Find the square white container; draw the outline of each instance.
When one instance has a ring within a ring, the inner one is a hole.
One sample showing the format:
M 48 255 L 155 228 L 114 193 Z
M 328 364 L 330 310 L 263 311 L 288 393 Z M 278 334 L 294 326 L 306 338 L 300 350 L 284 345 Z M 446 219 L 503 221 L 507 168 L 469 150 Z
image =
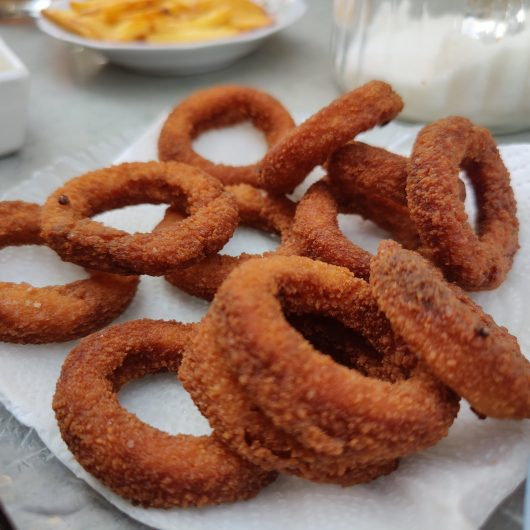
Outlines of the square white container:
M 29 71 L 0 37 L 0 156 L 11 153 L 19 149 L 23 144 L 25 136 L 29 101 Z

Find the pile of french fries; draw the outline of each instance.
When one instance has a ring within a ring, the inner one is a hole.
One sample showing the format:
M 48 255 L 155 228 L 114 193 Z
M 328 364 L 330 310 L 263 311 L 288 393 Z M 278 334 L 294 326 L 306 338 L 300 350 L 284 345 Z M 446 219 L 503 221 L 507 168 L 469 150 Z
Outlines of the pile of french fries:
M 86 38 L 99 40 L 121 42 L 142 41 L 150 43 L 189 43 L 227 38 L 272 24 L 273 20 L 261 6 L 249 0 L 71 0 L 69 10 L 62 10 L 49 8 L 42 11 L 43 16 L 65 29 Z

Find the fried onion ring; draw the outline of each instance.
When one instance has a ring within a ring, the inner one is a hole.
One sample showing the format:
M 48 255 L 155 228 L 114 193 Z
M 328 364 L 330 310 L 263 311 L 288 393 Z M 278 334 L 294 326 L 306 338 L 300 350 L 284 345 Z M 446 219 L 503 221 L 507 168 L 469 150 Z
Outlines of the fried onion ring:
M 415 249 L 420 246 L 419 236 L 409 214 L 406 196 L 407 169 L 408 159 L 381 148 L 374 147 L 360 142 L 350 142 L 333 153 L 326 166 L 330 182 L 341 212 L 358 214 L 376 224 L 388 232 L 407 248 Z
M 351 140 L 358 134 L 379 125 L 383 125 L 393 119 L 403 109 L 403 102 L 387 83 L 379 81 L 374 81 L 345 94 L 312 116 L 302 124 L 288 133 L 285 137 L 269 150 L 258 167 L 259 186 L 275 193 L 290 193 L 307 175 L 316 166 L 324 163 L 333 152 Z
M 363 335 L 376 350 L 399 356 L 399 352 L 405 355 L 406 347 L 392 332 L 388 321 L 379 310 L 367 283 L 355 277 L 345 269 L 296 256 L 274 256 L 248 262 L 235 269 L 220 288 L 208 312 L 209 333 L 215 355 L 227 363 L 246 394 L 275 425 L 296 439 L 301 445 L 328 457 L 348 457 L 351 464 L 396 458 L 431 445 L 446 435 L 458 409 L 457 397 L 420 365 L 415 366 L 408 379 L 392 383 L 369 378 L 336 363 L 327 356 L 320 354 L 287 323 L 282 313 L 282 303 L 295 312 L 316 312 L 320 315 L 332 317 Z M 229 421 L 230 415 L 221 417 L 234 402 L 233 395 L 226 408 L 217 409 L 217 422 Z M 205 414 L 211 421 L 217 407 L 213 399 L 202 405 L 213 407 Z M 228 437 L 235 436 L 231 425 L 225 432 Z M 238 451 L 245 451 L 243 435 Z M 214 398 L 222 399 L 217 386 Z M 235 449 L 236 440 L 228 441 Z M 253 422 L 241 421 L 242 426 Z M 199 331 L 197 342 L 203 337 Z M 261 451 L 267 442 L 257 448 Z M 195 342 L 191 351 L 199 346 Z
M 155 276 L 162 275 L 175 268 L 189 265 L 221 249 L 237 227 L 238 211 L 233 196 L 225 191 L 220 182 L 197 168 L 174 162 L 163 163 L 150 162 L 146 163 L 126 163 L 88 173 L 69 181 L 49 197 L 42 211 L 42 234 L 47 244 L 57 252 L 64 260 L 97 269 L 121 274 L 147 274 Z M 112 209 L 146 202 L 178 204 L 190 215 L 183 221 L 153 232 L 132 234 L 105 226 L 88 218 L 94 215 Z
M 245 184 L 235 185 L 224 188 L 234 195 L 239 209 L 240 225 L 248 226 L 281 236 L 282 240 L 288 239 L 296 205 L 286 197 L 270 196 L 264 191 Z M 211 300 L 221 284 L 231 271 L 240 264 L 248 260 L 258 256 L 244 253 L 236 257 L 222 254 L 214 254 L 191 266 L 171 272 L 165 276 L 166 280 L 177 287 L 192 295 Z M 183 217 L 176 208 L 169 208 L 164 218 L 157 228 L 168 226 L 172 223 L 180 221 Z
M 394 329 L 441 380 L 469 402 L 476 411 L 486 416 L 517 419 L 530 418 L 530 362 L 522 355 L 516 339 L 505 328 L 500 327 L 459 289 L 445 282 L 441 274 L 417 254 L 402 249 L 397 243 L 386 241 L 380 244 L 379 250 L 372 262 L 371 283 L 376 297 L 380 306 L 390 320 Z
M 252 394 L 246 393 L 224 357 L 220 354 L 216 342 L 217 322 L 209 313 L 200 324 L 192 345 L 186 352 L 180 372 L 180 377 L 185 387 L 202 413 L 208 420 L 216 435 L 233 450 L 246 459 L 265 469 L 281 471 L 317 482 L 334 483 L 346 486 L 370 481 L 382 475 L 388 474 L 397 467 L 397 460 L 358 462 L 355 458 L 326 455 L 302 445 L 296 438 L 277 427 L 256 405 L 252 400 Z
M 332 190 L 339 204 L 339 210 L 343 213 L 355 213 L 373 222 L 388 232 L 406 248 L 417 249 L 421 244 L 418 233 L 409 213 L 406 195 L 407 172 L 408 158 L 383 149 L 359 142 L 350 142 L 333 153 L 326 166 Z M 466 195 L 465 184 L 459 179 L 459 198 L 464 202 Z
M 510 183 L 510 176 L 503 163 L 491 134 L 484 128 L 474 126 L 469 120 L 459 117 L 451 117 L 429 124 L 418 134 L 410 160 L 407 184 L 407 199 L 411 217 L 415 224 L 423 244 L 428 250 L 429 256 L 444 273 L 447 279 L 468 290 L 482 290 L 496 288 L 504 280 L 512 265 L 514 256 L 518 248 L 518 221 L 516 215 L 516 203 Z M 479 211 L 477 232 L 470 226 L 463 204 L 459 199 L 457 183 L 460 167 L 466 171 L 474 187 Z
M 202 133 L 209 129 L 229 126 L 250 119 L 254 126 L 264 132 L 269 147 L 273 146 L 295 126 L 293 119 L 281 103 L 271 96 L 253 88 L 241 86 L 220 86 L 196 92 L 183 101 L 174 109 L 165 122 L 159 138 L 158 148 L 160 160 L 167 161 L 172 160 L 186 163 L 200 168 L 217 178 L 225 184 L 247 183 L 257 186 L 256 165 L 234 166 L 214 163 L 202 157 L 193 150 L 192 141 Z
M 326 181 L 320 180 L 311 186 L 298 204 L 292 229 L 292 235 L 289 243 L 293 253 L 347 268 L 360 278 L 368 279 L 369 275 L 371 254 L 353 243 L 343 234 L 338 225 L 337 217 L 338 213 L 338 205 Z
M 67 357 L 57 384 L 53 406 L 63 439 L 83 467 L 118 494 L 144 506 L 167 508 L 175 506 L 201 506 L 251 498 L 264 486 L 272 481 L 276 475 L 261 470 L 232 453 L 211 436 L 171 435 L 146 424 L 120 406 L 116 393 L 120 385 L 132 378 L 162 370 L 178 371 L 183 351 L 187 346 L 195 326 L 163 321 L 140 320 L 114 326 L 83 340 Z
M 135 295 L 139 280 L 136 276 L 119 276 L 89 270 L 90 278 L 63 285 L 36 288 L 27 283 L 0 282 L 0 341 L 28 344 L 35 344 L 67 341 L 82 337 L 108 324 L 124 311 Z M 0 248 L 22 245 L 44 245 L 40 235 L 40 209 L 38 205 L 18 201 L 0 202 Z

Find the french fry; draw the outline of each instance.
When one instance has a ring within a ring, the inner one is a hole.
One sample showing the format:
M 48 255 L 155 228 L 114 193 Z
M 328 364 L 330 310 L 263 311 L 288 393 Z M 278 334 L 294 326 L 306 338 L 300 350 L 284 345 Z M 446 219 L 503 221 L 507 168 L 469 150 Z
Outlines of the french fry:
M 160 19 L 167 18 L 167 13 L 164 9 L 160 7 L 150 8 L 132 13 L 128 14 L 125 20 L 131 20 L 129 21 L 138 20 L 145 20 L 149 22 L 151 26 Z
M 238 13 L 232 15 L 231 20 L 231 25 L 235 28 L 242 31 L 248 31 L 259 28 L 267 26 L 272 24 L 272 19 L 264 14 L 252 14 Z
M 144 39 L 149 34 L 151 27 L 149 20 L 136 19 L 134 20 L 126 20 L 119 23 L 112 29 L 112 40 L 121 41 L 132 41 Z
M 146 41 L 153 43 L 190 43 L 227 38 L 235 35 L 239 32 L 232 27 L 226 26 L 225 27 L 213 28 L 189 28 L 179 29 L 172 32 L 166 32 L 154 33 L 147 36 Z
M 154 7 L 154 2 L 143 0 L 126 0 L 124 1 L 113 2 L 101 9 L 100 17 L 108 24 L 111 25 L 116 23 L 119 21 L 126 21 L 133 15 L 139 13 L 152 11 Z
M 48 9 L 42 13 L 50 20 L 59 26 L 69 31 L 90 39 L 103 40 L 106 38 L 107 31 L 103 24 L 94 18 L 80 18 L 74 13 L 67 11 L 63 11 Z
M 169 16 L 157 18 L 154 22 L 153 31 L 156 33 L 177 33 L 182 30 L 198 30 L 211 28 L 213 30 L 228 26 L 230 22 L 230 13 L 224 9 L 217 9 L 216 11 L 212 11 L 193 20 L 181 20 Z

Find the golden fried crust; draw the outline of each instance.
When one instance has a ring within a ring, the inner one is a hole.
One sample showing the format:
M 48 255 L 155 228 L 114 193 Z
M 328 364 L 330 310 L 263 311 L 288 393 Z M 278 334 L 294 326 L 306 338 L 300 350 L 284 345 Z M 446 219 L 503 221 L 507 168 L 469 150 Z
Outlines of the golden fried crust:
M 381 307 L 390 320 L 394 329 L 441 380 L 470 402 L 474 409 L 485 416 L 520 419 L 530 417 L 530 364 L 521 353 L 516 338 L 510 335 L 505 328 L 500 327 L 460 290 L 446 283 L 439 272 L 417 254 L 403 250 L 397 243 L 386 241 L 381 243 L 377 255 L 372 262 L 371 281 L 375 295 Z
M 217 326 L 216 318 L 209 314 L 202 321 L 190 348 L 186 350 L 179 376 L 198 407 L 208 420 L 214 431 L 214 435 L 243 457 L 265 469 L 280 471 L 296 475 L 315 482 L 334 483 L 346 486 L 369 481 L 394 470 L 398 463 L 395 459 L 385 461 L 379 460 L 359 461 L 351 456 L 329 455 L 304 446 L 294 437 L 276 426 L 253 401 L 253 393 L 245 391 L 216 344 Z
M 40 206 L 36 204 L 19 201 L 4 201 L 0 203 L 0 248 L 4 248 L 8 246 L 36 244 L 43 244 L 40 235 L 40 224 L 39 220 L 40 214 Z
M 405 455 L 433 444 L 446 434 L 458 410 L 457 398 L 419 365 L 412 370 L 410 378 L 392 383 L 369 378 L 336 363 L 327 356 L 320 354 L 287 323 L 282 313 L 282 305 L 292 312 L 308 311 L 335 318 L 364 336 L 376 350 L 393 355 L 406 355 L 405 345 L 392 333 L 389 322 L 379 310 L 368 285 L 345 269 L 299 257 L 275 256 L 247 262 L 234 270 L 220 288 L 208 314 L 216 351 L 227 363 L 246 393 L 274 424 L 297 439 L 304 446 L 330 456 L 346 455 L 358 462 L 389 459 Z
M 363 86 L 345 94 L 312 116 L 302 124 L 291 131 L 280 141 L 270 149 L 258 167 L 259 186 L 276 193 L 284 193 L 292 191 L 307 175 L 314 167 L 325 162 L 332 153 L 351 140 L 355 135 L 392 120 L 403 108 L 403 102 L 387 83 L 379 81 L 373 81 Z
M 406 248 L 417 249 L 421 246 L 420 238 L 409 213 L 406 195 L 406 187 L 408 172 L 408 158 L 393 153 L 384 149 L 353 141 L 334 152 L 326 164 L 331 189 L 339 205 L 339 210 L 343 213 L 353 213 L 358 214 L 371 221 L 387 231 Z M 458 183 L 460 200 L 464 201 L 466 196 L 465 184 L 459 178 Z
M 518 221 L 516 215 L 516 204 L 508 172 L 503 163 L 491 134 L 485 129 L 475 126 L 465 118 L 452 117 L 429 124 L 419 133 L 410 159 L 407 184 L 407 199 L 411 217 L 415 224 L 423 244 L 429 250 L 429 256 L 443 271 L 446 278 L 468 290 L 492 289 L 502 283 L 511 267 L 518 247 Z M 479 211 L 478 219 L 479 225 L 476 234 L 469 223 L 463 204 L 458 197 L 458 176 L 461 168 L 466 171 L 474 187 Z
M 120 276 L 88 270 L 91 278 L 62 285 L 37 288 L 27 283 L 0 282 L 0 340 L 8 342 L 23 343 L 34 343 L 65 342 L 80 337 L 97 330 L 109 323 L 124 311 L 135 295 L 139 280 L 137 276 Z M 43 244 L 40 238 L 40 209 L 38 205 L 17 201 L 0 203 L 0 247 L 30 244 Z
M 339 204 L 340 210 L 345 213 L 356 213 L 373 222 L 387 231 L 407 248 L 416 249 L 420 244 L 419 236 L 409 214 L 406 197 L 407 166 L 408 158 L 390 152 L 384 149 L 375 147 L 359 142 L 350 142 L 333 153 L 326 166 L 332 190 Z
M 343 234 L 338 225 L 337 217 L 338 213 L 337 203 L 327 183 L 321 180 L 312 185 L 298 204 L 292 229 L 291 245 L 297 245 L 293 253 L 347 268 L 360 278 L 368 279 L 371 254 L 353 243 Z
M 263 471 L 238 457 L 210 436 L 170 435 L 146 424 L 120 406 L 116 393 L 121 385 L 132 378 L 162 370 L 178 371 L 183 351 L 187 345 L 194 330 L 194 326 L 170 322 L 143 320 L 118 325 L 84 339 L 68 356 L 64 364 L 53 401 L 53 406 L 63 439 L 81 465 L 89 472 L 118 494 L 144 506 L 167 508 L 175 506 L 201 506 L 251 498 L 264 486 L 272 481 L 276 475 Z
M 69 181 L 49 197 L 42 210 L 42 235 L 48 245 L 56 251 L 64 260 L 100 270 L 123 274 L 137 274 L 162 275 L 172 269 L 189 265 L 221 249 L 233 233 L 238 223 L 238 212 L 234 197 L 224 190 L 220 182 L 200 170 L 187 165 L 174 162 L 163 163 L 148 162 L 144 163 L 126 163 L 88 173 Z M 103 225 L 90 219 L 95 214 L 111 209 L 148 202 L 153 203 L 183 204 L 188 217 L 180 223 L 174 224 L 167 228 L 149 233 L 132 234 Z
M 241 166 L 234 166 L 214 163 L 202 157 L 193 150 L 192 141 L 208 129 L 226 127 L 249 119 L 254 126 L 264 133 L 269 147 L 273 146 L 295 126 L 293 119 L 281 103 L 268 94 L 249 87 L 228 85 L 197 91 L 178 105 L 169 116 L 164 124 L 159 139 L 158 147 L 160 160 L 167 161 L 171 160 L 183 162 L 202 169 L 226 184 L 248 183 L 257 186 L 256 164 Z
M 265 191 L 246 184 L 227 186 L 226 190 L 235 197 L 239 212 L 239 224 L 259 229 L 266 232 L 280 235 L 283 240 L 288 238 L 294 216 L 295 204 L 285 197 L 268 195 Z M 213 298 L 218 288 L 231 271 L 240 264 L 250 259 L 261 256 L 243 253 L 237 257 L 219 254 L 212 255 L 191 266 L 173 271 L 164 277 L 170 283 L 190 294 L 209 300 Z M 169 208 L 164 218 L 156 229 L 164 227 L 185 218 L 176 208 Z
M 391 355 L 387 352 L 383 353 L 377 350 L 362 336 L 334 319 L 314 314 L 302 313 L 289 313 L 285 315 L 287 320 L 292 327 L 301 333 L 304 338 L 318 351 L 330 356 L 333 360 L 349 368 L 359 371 L 362 375 L 393 382 L 408 378 L 417 361 L 417 357 L 411 352 L 405 352 L 401 349 L 395 351 L 397 355 Z

